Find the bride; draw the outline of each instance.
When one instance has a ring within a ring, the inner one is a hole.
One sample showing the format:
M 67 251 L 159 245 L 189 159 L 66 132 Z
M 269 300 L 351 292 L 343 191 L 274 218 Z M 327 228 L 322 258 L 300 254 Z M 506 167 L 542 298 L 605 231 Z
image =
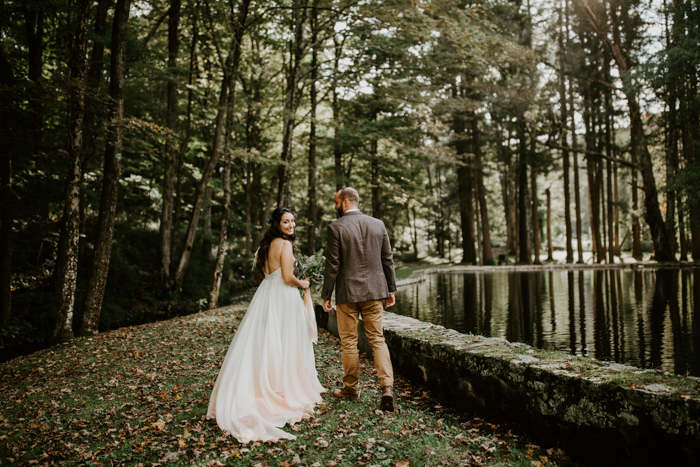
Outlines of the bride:
M 280 429 L 287 423 L 294 424 L 312 412 L 315 405 L 322 401 L 320 394 L 326 391 L 319 382 L 315 366 L 314 353 L 304 313 L 304 305 L 297 288 L 307 289 L 310 281 L 297 279 L 294 275 L 296 252 L 294 241 L 295 219 L 288 208 L 277 208 L 272 213 L 269 227 L 262 238 L 256 257 L 256 281 L 262 280 L 233 338 L 213 388 L 207 413 L 207 419 L 216 419 L 218 426 L 235 437 L 241 444 L 253 441 L 275 441 L 297 437 Z

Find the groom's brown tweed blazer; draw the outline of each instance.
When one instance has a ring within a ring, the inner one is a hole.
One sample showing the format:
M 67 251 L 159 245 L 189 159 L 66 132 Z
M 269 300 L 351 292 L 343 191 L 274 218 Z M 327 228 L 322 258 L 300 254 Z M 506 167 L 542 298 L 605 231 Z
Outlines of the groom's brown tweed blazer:
M 357 303 L 372 300 L 383 300 L 396 290 L 393 258 L 389 239 L 383 222 L 358 211 L 350 211 L 329 225 L 327 229 L 326 261 L 324 275 L 324 281 L 321 295 L 323 300 L 330 300 L 335 287 L 336 290 L 336 304 Z

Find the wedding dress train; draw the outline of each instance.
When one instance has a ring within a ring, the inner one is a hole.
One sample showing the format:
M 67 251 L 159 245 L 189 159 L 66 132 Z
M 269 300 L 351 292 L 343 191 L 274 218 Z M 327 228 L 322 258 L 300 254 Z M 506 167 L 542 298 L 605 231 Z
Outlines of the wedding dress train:
M 295 439 L 296 436 L 279 429 L 288 423 L 293 424 L 313 412 L 314 406 L 322 401 L 320 394 L 326 390 L 319 383 L 315 365 L 314 352 L 307 327 L 303 302 L 299 295 L 298 289 L 287 285 L 282 278 L 281 269 L 266 275 L 258 288 L 238 329 L 235 333 L 213 388 L 206 417 L 216 420 L 219 427 L 235 436 L 240 443 L 255 441 L 276 441 L 280 439 Z

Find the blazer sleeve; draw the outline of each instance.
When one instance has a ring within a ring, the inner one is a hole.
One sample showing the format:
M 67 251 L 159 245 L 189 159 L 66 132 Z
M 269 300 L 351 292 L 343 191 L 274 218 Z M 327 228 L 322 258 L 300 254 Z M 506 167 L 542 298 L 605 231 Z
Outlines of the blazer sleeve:
M 387 231 L 383 224 L 382 225 L 384 231 L 383 236 L 381 256 L 382 256 L 382 265 L 388 288 L 389 293 L 393 293 L 396 292 L 396 286 L 394 266 L 392 251 Z
M 325 255 L 326 256 L 324 274 L 324 280 L 321 293 L 322 300 L 330 300 L 332 296 L 339 270 L 340 260 L 340 248 L 338 234 L 332 223 L 327 228 L 327 235 Z

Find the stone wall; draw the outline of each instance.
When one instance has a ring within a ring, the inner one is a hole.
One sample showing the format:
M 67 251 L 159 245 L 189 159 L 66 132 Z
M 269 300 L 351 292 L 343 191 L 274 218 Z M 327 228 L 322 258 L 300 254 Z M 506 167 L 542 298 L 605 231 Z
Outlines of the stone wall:
M 425 387 L 445 405 L 461 408 L 471 413 L 519 427 L 541 442 L 562 447 L 574 458 L 597 465 L 700 465 L 700 379 L 680 376 L 570 355 L 564 352 L 539 350 L 523 344 L 509 342 L 503 339 L 461 334 L 440 326 L 385 312 L 384 332 L 396 372 Z M 337 336 L 336 311 L 326 314 L 317 306 L 318 324 Z M 360 349 L 371 355 L 360 321 Z

